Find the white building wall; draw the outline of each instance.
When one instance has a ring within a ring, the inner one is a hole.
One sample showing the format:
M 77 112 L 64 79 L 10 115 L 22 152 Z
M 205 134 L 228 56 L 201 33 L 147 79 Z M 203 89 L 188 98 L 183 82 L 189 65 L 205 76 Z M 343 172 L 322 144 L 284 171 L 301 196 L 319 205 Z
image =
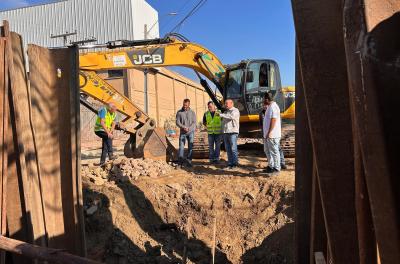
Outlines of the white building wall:
M 68 37 L 68 41 L 76 41 L 94 37 L 97 39 L 97 43 L 106 43 L 107 41 L 124 39 L 131 40 L 144 38 L 144 24 L 148 24 L 149 27 L 158 21 L 158 13 L 144 0 L 67 0 L 53 3 L 22 8 L 0 12 L 0 20 L 9 20 L 11 30 L 17 32 L 22 35 L 24 43 L 31 43 L 48 47 L 52 47 L 63 46 L 63 38 L 54 39 L 50 38 L 51 34 L 56 35 L 63 34 L 67 32 L 77 32 L 77 35 Z M 158 37 L 158 24 L 150 32 L 151 37 Z
M 136 35 L 138 39 L 145 39 L 144 29 L 144 25 L 147 25 L 147 39 L 158 38 L 159 34 L 158 13 L 152 12 L 153 8 L 145 1 L 132 0 L 132 4 L 133 16 L 135 20 L 134 25 L 134 31 L 140 36 Z

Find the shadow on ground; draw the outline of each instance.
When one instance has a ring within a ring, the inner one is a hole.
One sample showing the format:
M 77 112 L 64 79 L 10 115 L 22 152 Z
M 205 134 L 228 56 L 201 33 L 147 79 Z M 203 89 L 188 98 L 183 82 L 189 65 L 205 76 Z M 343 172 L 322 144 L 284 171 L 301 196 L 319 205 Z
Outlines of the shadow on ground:
M 289 223 L 274 232 L 265 238 L 261 245 L 255 248 L 249 250 L 242 256 L 242 260 L 244 264 L 262 263 L 269 264 L 282 264 L 293 263 L 293 254 L 292 250 L 293 246 L 287 246 L 289 245 L 293 245 L 293 241 L 294 223 Z
M 155 211 L 153 206 L 142 191 L 136 186 L 129 182 L 116 184 L 123 192 L 124 197 L 131 213 L 142 230 L 157 242 L 158 246 L 151 246 L 150 242 L 146 242 L 144 250 L 130 240 L 129 237 L 113 225 L 111 213 L 109 209 L 110 203 L 109 199 L 103 194 L 94 190 L 85 189 L 84 194 L 85 204 L 89 206 L 98 205 L 99 210 L 95 215 L 86 217 L 86 232 L 92 236 L 90 240 L 93 245 L 87 245 L 92 250 L 88 253 L 91 258 L 111 264 L 130 263 L 146 263 L 163 264 L 182 263 L 180 256 L 184 256 L 184 246 L 186 234 L 180 231 L 174 223 L 166 223 L 159 214 Z M 211 255 L 211 249 L 203 242 L 194 238 L 187 240 L 187 257 L 192 263 L 201 264 L 210 263 Z M 231 263 L 223 252 L 216 250 L 216 263 Z

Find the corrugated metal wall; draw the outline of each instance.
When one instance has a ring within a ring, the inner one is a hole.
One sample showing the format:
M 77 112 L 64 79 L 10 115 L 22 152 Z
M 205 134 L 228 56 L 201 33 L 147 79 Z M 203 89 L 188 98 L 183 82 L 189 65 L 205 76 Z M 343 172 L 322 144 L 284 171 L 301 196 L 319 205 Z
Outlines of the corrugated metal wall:
M 147 24 L 149 29 L 158 19 L 158 13 L 145 0 L 69 0 L 59 2 L 11 10 L 0 12 L 0 20 L 7 19 L 10 23 L 11 30 L 17 32 L 23 36 L 24 43 L 32 43 L 48 47 L 63 46 L 63 38 L 55 39 L 51 39 L 50 34 L 57 35 L 77 31 L 77 35 L 69 37 L 68 40 L 75 41 L 93 37 L 97 38 L 97 43 L 104 43 L 111 40 L 126 39 L 144 39 L 144 25 Z M 149 34 L 152 37 L 158 37 L 158 25 L 155 25 Z

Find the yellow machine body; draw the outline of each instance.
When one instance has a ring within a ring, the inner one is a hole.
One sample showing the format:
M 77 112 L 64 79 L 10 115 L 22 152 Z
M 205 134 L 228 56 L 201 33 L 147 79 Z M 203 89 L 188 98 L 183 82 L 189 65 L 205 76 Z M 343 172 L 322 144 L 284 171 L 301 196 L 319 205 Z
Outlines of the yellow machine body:
M 113 102 L 117 107 L 118 111 L 127 117 L 121 122 L 131 136 L 126 148 L 125 155 L 136 157 L 146 156 L 157 159 L 165 159 L 165 152 L 169 147 L 164 134 L 160 129 L 156 129 L 154 120 L 128 98 L 123 95 L 96 74 L 96 71 L 122 69 L 177 66 L 187 67 L 202 75 L 211 81 L 225 98 L 227 94 L 225 90 L 229 68 L 222 63 L 215 54 L 198 44 L 179 40 L 175 38 L 169 38 L 155 43 L 150 40 L 139 44 L 135 42 L 118 46 L 114 46 L 110 49 L 99 51 L 82 52 L 79 57 L 80 77 L 81 92 L 103 103 Z M 241 113 L 240 123 L 249 125 L 248 132 L 259 130 L 258 124 L 259 120 L 258 115 Z M 282 118 L 294 118 L 294 99 L 292 105 L 283 108 Z M 215 93 L 211 92 L 205 81 L 201 79 L 202 84 L 215 103 L 220 105 L 221 103 Z M 294 87 L 287 87 L 279 91 L 284 95 L 294 95 Z M 136 122 L 136 127 L 132 128 L 129 124 Z M 133 151 L 128 153 L 128 147 Z M 158 150 L 152 152 L 154 148 Z

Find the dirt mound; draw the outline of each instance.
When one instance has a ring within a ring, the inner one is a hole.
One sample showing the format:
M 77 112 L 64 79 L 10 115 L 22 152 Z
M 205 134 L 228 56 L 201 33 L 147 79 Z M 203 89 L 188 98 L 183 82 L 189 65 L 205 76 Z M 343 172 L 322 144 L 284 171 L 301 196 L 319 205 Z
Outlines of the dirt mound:
M 169 164 L 156 162 L 149 164 L 148 169 L 143 164 L 154 161 L 122 159 L 106 165 L 104 169 L 92 167 L 83 168 L 84 200 L 86 219 L 87 244 L 89 257 L 109 263 L 181 263 L 186 251 L 188 263 L 210 263 L 214 219 L 216 219 L 216 263 L 292 263 L 293 233 L 293 176 L 291 172 L 282 175 L 277 178 L 268 178 L 258 175 L 255 167 L 250 171 L 229 172 L 227 176 L 221 169 L 210 167 L 206 170 L 213 171 L 213 175 L 203 173 L 197 163 L 191 171 L 176 169 Z M 150 177 L 148 170 L 156 169 L 158 177 Z M 145 172 L 137 176 L 136 170 Z M 96 182 L 99 178 L 104 181 Z
M 150 159 L 137 159 L 121 157 L 114 160 L 108 162 L 101 167 L 91 165 L 83 167 L 82 171 L 82 175 L 89 178 L 93 182 L 99 185 L 103 184 L 105 180 L 116 181 L 133 181 L 137 180 L 141 177 L 147 177 L 156 178 L 165 175 L 175 168 L 172 164 L 169 164 L 163 161 L 152 160 Z

